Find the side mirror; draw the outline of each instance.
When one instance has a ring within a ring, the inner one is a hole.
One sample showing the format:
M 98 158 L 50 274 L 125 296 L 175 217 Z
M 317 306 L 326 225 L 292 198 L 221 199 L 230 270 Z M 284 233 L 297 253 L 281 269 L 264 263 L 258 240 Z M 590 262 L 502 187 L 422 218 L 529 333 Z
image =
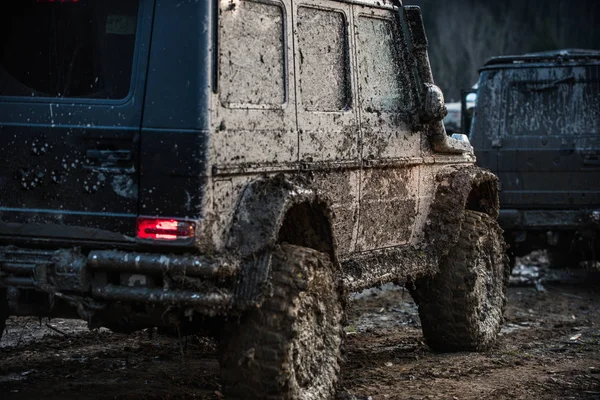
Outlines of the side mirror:
M 421 112 L 421 121 L 427 123 L 438 121 L 442 121 L 447 114 L 447 110 L 445 106 L 443 93 L 440 88 L 433 84 L 425 83 L 425 92 L 422 99 L 424 99 Z

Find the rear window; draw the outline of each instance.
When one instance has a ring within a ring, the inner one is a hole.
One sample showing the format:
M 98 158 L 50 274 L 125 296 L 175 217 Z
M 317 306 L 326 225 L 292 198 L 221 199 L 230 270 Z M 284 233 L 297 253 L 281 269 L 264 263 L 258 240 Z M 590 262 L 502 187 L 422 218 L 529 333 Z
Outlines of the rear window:
M 61 2 L 38 0 L 12 1 L 10 7 L 4 7 L 0 15 L 0 96 L 57 97 L 113 99 L 122 99 L 128 95 L 131 79 L 139 5 L 139 0 L 68 0 Z
M 543 79 L 535 80 L 512 81 L 508 86 L 507 107 L 506 119 L 508 130 L 512 135 L 547 135 L 552 134 L 583 135 L 591 133 L 600 133 L 600 80 L 591 78 L 591 71 L 582 71 L 582 68 L 575 68 L 567 71 L 544 69 L 534 73 Z

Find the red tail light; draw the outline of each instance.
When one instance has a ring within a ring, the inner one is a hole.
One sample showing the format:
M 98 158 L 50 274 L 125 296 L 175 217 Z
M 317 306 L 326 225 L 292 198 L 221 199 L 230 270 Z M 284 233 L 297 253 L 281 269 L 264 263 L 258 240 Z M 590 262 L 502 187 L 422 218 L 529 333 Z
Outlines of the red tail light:
M 137 234 L 138 238 L 143 239 L 168 240 L 174 240 L 192 238 L 195 236 L 195 225 L 193 222 L 185 221 L 180 221 L 173 219 L 163 219 L 139 217 L 137 220 Z

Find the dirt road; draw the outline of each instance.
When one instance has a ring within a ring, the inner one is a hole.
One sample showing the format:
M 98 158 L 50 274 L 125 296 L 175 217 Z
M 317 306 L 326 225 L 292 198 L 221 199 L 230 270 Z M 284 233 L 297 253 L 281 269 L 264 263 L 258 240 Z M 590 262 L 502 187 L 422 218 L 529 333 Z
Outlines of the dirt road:
M 341 399 L 600 399 L 600 284 L 546 284 L 542 287 L 510 287 L 506 323 L 498 345 L 487 353 L 434 354 L 423 344 L 416 307 L 408 293 L 397 287 L 368 291 L 356 296 L 350 309 L 343 388 Z M 0 399 L 72 399 L 221 399 L 214 341 L 195 336 L 177 340 L 146 331 L 130 335 L 114 334 L 107 330 L 89 332 L 80 322 L 60 320 L 38 322 L 31 319 L 12 319 L 0 350 Z

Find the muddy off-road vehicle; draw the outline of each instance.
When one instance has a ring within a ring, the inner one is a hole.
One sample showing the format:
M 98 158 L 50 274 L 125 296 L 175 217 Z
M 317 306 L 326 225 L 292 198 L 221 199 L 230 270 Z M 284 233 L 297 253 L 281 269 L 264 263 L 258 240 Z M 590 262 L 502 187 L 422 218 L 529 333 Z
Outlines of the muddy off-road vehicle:
M 499 220 L 511 249 L 509 253 L 513 256 L 522 256 L 536 249 L 547 248 L 556 266 L 573 266 L 582 261 L 600 261 L 600 51 L 586 50 L 562 50 L 514 56 L 495 57 L 489 60 L 481 70 L 477 95 L 477 104 L 470 132 L 478 164 L 498 174 L 501 185 L 500 201 L 501 207 Z
M 425 338 L 433 350 L 483 350 L 495 341 L 501 322 L 507 280 L 501 231 L 497 225 L 498 185 L 495 175 L 476 166 L 470 143 L 446 136 L 442 123 L 445 112 L 442 94 L 433 84 L 420 9 L 386 1 L 283 0 L 159 1 L 15 1 L 0 17 L 2 52 L 0 56 L 0 274 L 2 321 L 9 315 L 77 318 L 121 332 L 157 326 L 175 332 L 205 331 L 218 339 L 223 388 L 228 397 L 325 399 L 332 397 L 339 377 L 346 293 L 390 282 L 407 285 L 418 302 Z

